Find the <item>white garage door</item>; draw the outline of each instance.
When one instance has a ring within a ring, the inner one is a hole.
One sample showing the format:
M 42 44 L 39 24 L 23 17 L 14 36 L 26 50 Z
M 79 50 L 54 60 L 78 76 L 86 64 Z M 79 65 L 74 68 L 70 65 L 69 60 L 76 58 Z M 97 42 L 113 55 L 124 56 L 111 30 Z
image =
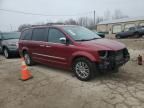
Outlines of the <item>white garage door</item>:
M 131 24 L 133 23 L 129 24 L 126 24 L 125 27 L 125 31 L 129 31 L 127 30 L 131 27 L 135 27 L 135 24 Z
M 144 26 L 144 23 L 140 23 L 140 26 Z
M 105 25 L 98 25 L 97 27 L 97 31 L 106 32 L 107 32 L 107 26 Z
M 114 25 L 113 28 L 113 33 L 117 33 L 122 31 L 122 29 L 121 25 Z

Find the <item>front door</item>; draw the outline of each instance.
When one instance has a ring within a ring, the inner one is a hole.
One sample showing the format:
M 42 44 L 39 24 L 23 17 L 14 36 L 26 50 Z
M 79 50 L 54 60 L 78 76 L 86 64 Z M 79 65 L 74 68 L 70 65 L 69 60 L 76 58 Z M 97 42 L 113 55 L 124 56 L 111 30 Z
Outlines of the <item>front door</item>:
M 71 45 L 62 44 L 60 41 L 60 38 L 64 37 L 66 38 L 65 36 L 59 29 L 55 28 L 50 28 L 49 31 L 48 39 L 48 43 L 46 45 L 47 50 L 45 51 L 47 51 L 47 55 L 49 62 L 50 62 L 54 65 L 60 66 L 64 66 L 68 65 L 68 61 L 71 54 Z

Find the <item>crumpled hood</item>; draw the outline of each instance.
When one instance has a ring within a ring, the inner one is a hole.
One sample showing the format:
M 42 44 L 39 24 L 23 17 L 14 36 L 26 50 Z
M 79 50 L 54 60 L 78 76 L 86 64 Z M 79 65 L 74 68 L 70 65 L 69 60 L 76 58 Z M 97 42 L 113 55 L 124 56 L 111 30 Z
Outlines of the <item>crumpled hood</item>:
M 97 40 L 88 41 L 80 42 L 81 45 L 85 47 L 94 49 L 99 50 L 115 50 L 115 51 L 125 48 L 125 45 L 122 43 L 118 42 L 114 40 L 106 39 L 95 39 Z

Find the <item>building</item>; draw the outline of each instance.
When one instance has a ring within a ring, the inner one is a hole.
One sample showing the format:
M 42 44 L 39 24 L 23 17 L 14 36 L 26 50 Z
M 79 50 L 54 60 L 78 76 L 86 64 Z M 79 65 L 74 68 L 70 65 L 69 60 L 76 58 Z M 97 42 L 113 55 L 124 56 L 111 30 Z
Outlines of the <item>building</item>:
M 114 20 L 108 21 L 104 21 L 96 25 L 98 26 L 96 27 L 98 32 L 104 32 L 110 34 L 115 34 L 115 33 L 123 31 L 127 31 L 130 27 L 139 26 L 144 26 L 144 17 L 139 17 L 135 18 L 126 18 Z

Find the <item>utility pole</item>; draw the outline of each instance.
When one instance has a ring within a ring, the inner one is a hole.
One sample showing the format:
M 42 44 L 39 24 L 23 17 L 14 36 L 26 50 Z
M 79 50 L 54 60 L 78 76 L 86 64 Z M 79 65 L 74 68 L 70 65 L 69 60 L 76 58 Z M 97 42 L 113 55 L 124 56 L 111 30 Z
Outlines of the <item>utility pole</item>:
M 95 24 L 95 9 L 94 11 L 94 26 Z

